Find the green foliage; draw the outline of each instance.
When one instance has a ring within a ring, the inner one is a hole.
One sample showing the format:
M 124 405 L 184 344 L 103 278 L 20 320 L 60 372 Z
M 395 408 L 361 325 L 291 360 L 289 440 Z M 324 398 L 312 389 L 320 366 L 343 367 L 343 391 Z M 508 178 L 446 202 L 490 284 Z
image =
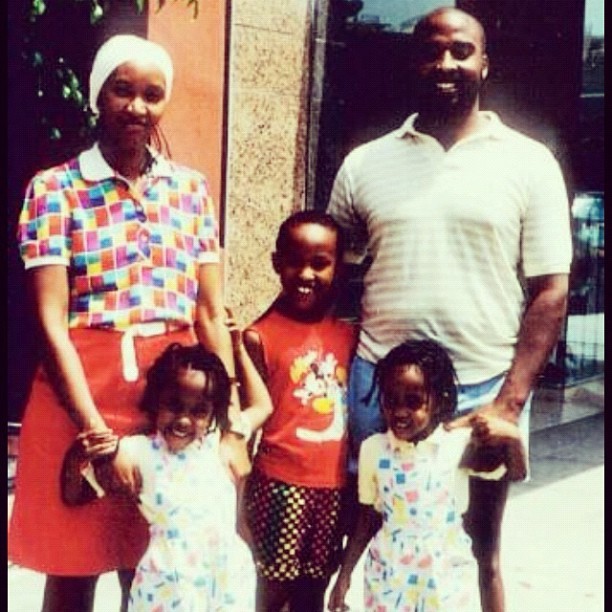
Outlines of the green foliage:
M 95 125 L 95 118 L 88 106 L 88 99 L 82 83 L 87 77 L 77 63 L 70 60 L 77 52 L 71 48 L 71 39 L 61 37 L 70 34 L 56 31 L 62 26 L 62 16 L 66 16 L 69 12 L 73 15 L 78 11 L 82 18 L 84 28 L 101 28 L 113 0 L 48 0 L 28 0 L 25 18 L 27 22 L 21 55 L 27 66 L 34 74 L 36 119 L 44 133 L 50 141 L 59 141 L 66 137 L 66 130 L 76 131 L 75 135 L 80 139 L 90 136 Z M 198 17 L 200 0 L 182 0 L 191 11 L 194 19 Z M 142 14 L 147 6 L 147 0 L 130 0 L 135 14 Z M 157 13 L 167 4 L 167 0 L 155 0 Z M 79 32 L 78 41 L 86 38 L 88 32 Z

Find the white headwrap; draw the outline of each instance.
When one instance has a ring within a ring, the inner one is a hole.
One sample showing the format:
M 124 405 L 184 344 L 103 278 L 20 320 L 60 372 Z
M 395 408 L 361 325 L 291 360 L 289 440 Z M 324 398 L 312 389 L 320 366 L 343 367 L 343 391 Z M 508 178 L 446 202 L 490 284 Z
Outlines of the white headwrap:
M 171 58 L 165 49 L 155 42 L 130 34 L 122 34 L 111 37 L 100 47 L 95 57 L 89 79 L 90 107 L 95 114 L 99 112 L 97 102 L 99 94 L 106 80 L 117 67 L 126 62 L 134 62 L 144 64 L 155 64 L 163 73 L 165 77 L 166 92 L 165 99 L 169 99 L 172 87 L 173 73 L 173 66 Z

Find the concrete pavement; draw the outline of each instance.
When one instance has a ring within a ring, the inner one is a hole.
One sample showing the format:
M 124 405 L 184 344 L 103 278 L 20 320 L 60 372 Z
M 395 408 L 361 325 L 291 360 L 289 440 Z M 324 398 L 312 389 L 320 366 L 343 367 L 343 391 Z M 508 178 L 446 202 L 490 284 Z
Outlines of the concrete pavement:
M 530 482 L 513 485 L 507 507 L 503 526 L 502 561 L 508 612 L 600 612 L 604 611 L 603 546 L 604 445 L 603 380 L 595 380 L 561 392 L 540 390 L 535 398 L 531 424 L 531 463 L 532 477 Z M 44 576 L 11 565 L 8 570 L 8 612 L 37 612 L 40 608 L 44 583 Z M 94 612 L 118 612 L 119 588 L 115 575 L 105 574 L 99 580 Z M 362 612 L 362 578 L 359 565 L 347 601 L 353 612 Z

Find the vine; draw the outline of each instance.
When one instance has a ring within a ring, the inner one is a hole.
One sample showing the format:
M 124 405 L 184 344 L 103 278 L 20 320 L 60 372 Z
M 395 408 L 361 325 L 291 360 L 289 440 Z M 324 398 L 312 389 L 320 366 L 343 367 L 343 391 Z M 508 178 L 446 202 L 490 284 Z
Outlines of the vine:
M 59 141 L 65 138 L 67 130 L 76 131 L 74 135 L 81 139 L 91 136 L 96 122 L 85 95 L 79 68 L 70 60 L 70 53 L 62 43 L 72 39 L 59 39 L 55 45 L 49 44 L 49 34 L 56 36 L 55 30 L 61 22 L 62 11 L 80 11 L 84 23 L 93 28 L 100 26 L 111 7 L 111 0 L 47 0 L 30 0 L 25 13 L 26 22 L 26 32 L 23 38 L 22 58 L 34 74 L 34 95 L 39 106 L 37 117 L 43 132 L 50 141 Z M 182 0 L 192 10 L 193 20 L 199 16 L 200 0 Z M 136 14 L 143 14 L 148 0 L 132 0 L 132 5 Z M 156 11 L 160 12 L 169 0 L 156 0 Z M 69 121 L 61 120 L 69 116 Z M 171 0 L 176 3 L 180 0 Z

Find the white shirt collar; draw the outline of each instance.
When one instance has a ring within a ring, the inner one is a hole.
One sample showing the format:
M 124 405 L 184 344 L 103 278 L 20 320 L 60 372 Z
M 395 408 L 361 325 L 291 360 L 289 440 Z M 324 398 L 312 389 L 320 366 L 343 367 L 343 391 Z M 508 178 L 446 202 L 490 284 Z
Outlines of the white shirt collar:
M 488 111 L 479 111 L 480 115 L 489 121 L 487 127 L 466 139 L 486 137 L 501 138 L 504 125 L 499 117 L 495 112 L 487 110 Z M 408 136 L 420 139 L 428 136 L 415 128 L 415 123 L 419 113 L 413 113 L 405 120 L 401 127 L 396 130 L 396 137 L 401 138 Z
M 447 433 L 442 424 L 438 426 L 426 439 L 420 441 L 416 444 L 412 442 L 398 439 L 394 434 L 391 429 L 387 429 L 387 434 L 392 450 L 402 451 L 410 449 L 415 449 L 422 446 L 438 446 L 443 442 L 443 438 Z
M 88 181 L 99 181 L 120 176 L 107 162 L 100 151 L 98 143 L 95 143 L 91 148 L 80 153 L 78 157 L 81 173 L 84 179 Z M 161 154 L 150 147 L 147 148 L 153 158 L 153 162 L 149 174 L 155 177 L 167 177 L 172 175 L 172 169 L 168 160 Z

